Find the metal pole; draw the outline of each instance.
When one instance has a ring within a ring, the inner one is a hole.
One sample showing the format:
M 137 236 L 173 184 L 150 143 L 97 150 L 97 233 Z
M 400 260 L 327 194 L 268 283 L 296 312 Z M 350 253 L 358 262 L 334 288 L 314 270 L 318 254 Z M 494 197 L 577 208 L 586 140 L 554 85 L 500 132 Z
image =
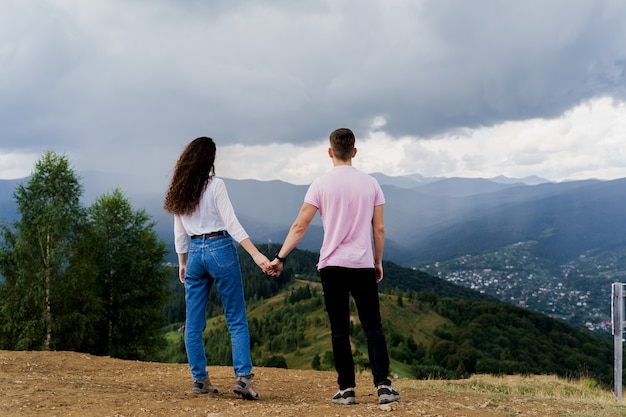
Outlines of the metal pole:
M 618 401 L 622 399 L 623 346 L 624 310 L 623 283 L 614 283 L 612 290 L 612 314 L 614 341 L 614 385 L 615 395 Z

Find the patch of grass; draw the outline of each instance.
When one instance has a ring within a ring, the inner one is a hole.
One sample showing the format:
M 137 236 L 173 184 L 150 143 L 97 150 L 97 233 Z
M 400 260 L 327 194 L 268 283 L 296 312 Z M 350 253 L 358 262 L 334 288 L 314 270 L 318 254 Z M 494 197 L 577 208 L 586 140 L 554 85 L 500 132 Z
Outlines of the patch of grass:
M 435 339 L 433 333 L 436 328 L 446 323 L 452 325 L 451 321 L 428 309 L 422 309 L 418 308 L 418 301 L 413 305 L 406 300 L 403 307 L 397 305 L 397 296 L 381 294 L 381 302 L 380 306 L 383 322 L 393 323 L 397 330 L 405 329 L 406 335 L 410 334 L 416 343 L 421 343 L 428 349 L 432 344 Z
M 458 406 L 464 410 L 463 398 L 478 398 L 482 403 L 479 407 L 489 411 L 488 415 L 493 415 L 494 409 L 500 416 L 520 416 L 519 408 L 513 404 L 526 404 L 530 415 L 542 415 L 576 417 L 609 417 L 626 416 L 626 401 L 617 401 L 612 391 L 603 388 L 588 378 L 568 379 L 550 375 L 531 375 L 527 376 L 509 375 L 499 377 L 488 375 L 475 375 L 465 380 L 422 380 L 400 379 L 393 383 L 400 392 L 409 391 L 442 393 L 451 398 L 450 407 L 454 408 L 458 401 Z M 438 394 L 427 394 L 431 397 Z M 543 414 L 548 409 L 549 413 Z

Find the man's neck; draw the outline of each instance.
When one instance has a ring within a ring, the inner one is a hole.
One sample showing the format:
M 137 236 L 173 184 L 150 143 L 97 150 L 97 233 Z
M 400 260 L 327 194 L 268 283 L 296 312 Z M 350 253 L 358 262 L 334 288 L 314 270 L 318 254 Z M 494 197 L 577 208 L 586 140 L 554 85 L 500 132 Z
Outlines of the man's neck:
M 351 166 L 352 164 L 352 159 L 346 160 L 348 161 L 340 160 L 338 159 L 333 157 L 332 160 L 333 160 L 333 164 L 335 167 L 340 166 Z

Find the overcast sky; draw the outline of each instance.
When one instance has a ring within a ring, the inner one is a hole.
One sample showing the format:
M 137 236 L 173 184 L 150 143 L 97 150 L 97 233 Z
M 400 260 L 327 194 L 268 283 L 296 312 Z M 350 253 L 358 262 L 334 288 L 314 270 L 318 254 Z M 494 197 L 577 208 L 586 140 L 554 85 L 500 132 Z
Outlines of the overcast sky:
M 380 172 L 390 175 L 419 174 L 429 177 L 522 177 L 536 175 L 552 180 L 626 177 L 626 0 L 475 0 L 355 0 L 243 1 L 211 0 L 0 0 L 0 179 L 27 176 L 42 153 L 49 149 L 68 156 L 78 171 L 91 170 L 146 175 L 153 184 L 167 184 L 178 155 L 190 139 L 210 135 L 218 145 L 217 175 L 230 178 L 277 179 L 303 185 L 332 167 L 326 152 L 329 132 L 339 127 L 350 127 L 356 132 L 358 153 L 353 165 L 367 172 Z

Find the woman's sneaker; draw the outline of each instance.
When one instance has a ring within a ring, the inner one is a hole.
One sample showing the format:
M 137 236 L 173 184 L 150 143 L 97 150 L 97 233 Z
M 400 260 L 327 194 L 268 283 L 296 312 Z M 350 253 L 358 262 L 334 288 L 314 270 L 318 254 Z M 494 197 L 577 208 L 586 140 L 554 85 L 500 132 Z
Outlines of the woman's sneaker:
M 378 385 L 377 388 L 377 392 L 379 399 L 379 404 L 386 404 L 398 401 L 400 400 L 400 396 L 398 392 L 389 385 Z
M 218 394 L 218 389 L 213 386 L 212 385 L 208 377 L 207 379 L 203 380 L 194 381 L 192 388 L 192 393 L 197 394 L 207 394 L 209 393 L 214 394 Z
M 237 377 L 236 385 L 233 390 L 235 394 L 241 395 L 244 400 L 258 400 L 259 396 L 257 392 L 253 389 L 252 384 L 252 380 L 253 374 L 249 374 L 251 375 Z
M 343 390 L 339 390 L 332 399 L 332 403 L 343 405 L 351 405 L 356 404 L 356 401 L 354 388 L 348 388 Z

